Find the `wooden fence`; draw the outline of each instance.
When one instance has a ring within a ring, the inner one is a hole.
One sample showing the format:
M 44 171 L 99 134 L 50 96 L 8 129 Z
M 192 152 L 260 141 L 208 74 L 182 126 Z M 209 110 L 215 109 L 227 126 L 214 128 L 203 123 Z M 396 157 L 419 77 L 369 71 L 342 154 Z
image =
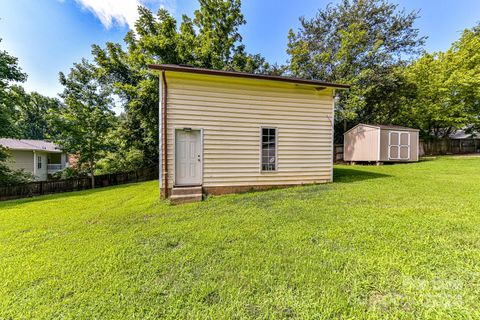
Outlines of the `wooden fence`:
M 438 139 L 440 140 L 424 141 L 420 141 L 419 151 L 421 156 L 426 155 L 434 155 L 457 154 L 463 154 L 480 153 L 480 139 Z
M 343 144 L 334 144 L 334 146 L 333 151 L 334 149 L 333 155 L 333 159 L 335 163 L 344 161 L 343 160 L 344 154 L 344 148 Z
M 73 179 L 63 180 L 41 181 L 11 186 L 0 187 L 0 201 L 14 199 L 36 196 L 41 195 L 83 190 L 92 188 L 90 177 L 82 177 Z M 99 188 L 104 187 L 128 183 L 152 180 L 158 179 L 158 166 L 153 166 L 151 167 L 142 168 L 136 171 L 124 173 L 108 174 L 95 176 L 95 188 Z

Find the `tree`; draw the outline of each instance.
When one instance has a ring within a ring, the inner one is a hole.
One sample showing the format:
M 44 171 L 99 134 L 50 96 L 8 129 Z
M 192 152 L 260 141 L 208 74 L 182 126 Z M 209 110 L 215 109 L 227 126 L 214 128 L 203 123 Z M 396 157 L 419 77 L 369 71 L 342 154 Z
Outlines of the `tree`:
M 447 52 L 424 53 L 421 58 L 414 62 L 404 71 L 405 77 L 414 87 L 415 96 L 409 99 L 403 115 L 404 122 L 421 129 L 423 136 L 448 137 L 449 134 L 466 127 L 474 128 L 480 125 L 480 24 L 471 29 L 466 29 L 459 40 L 454 42 Z
M 0 137 L 8 137 L 15 134 L 15 130 L 13 125 L 15 109 L 11 101 L 11 82 L 21 82 L 25 81 L 27 76 L 22 71 L 18 65 L 18 59 L 10 55 L 5 51 L 0 51 Z
M 69 152 L 79 154 L 79 164 L 86 164 L 89 170 L 93 188 L 94 186 L 94 176 L 96 164 L 104 151 L 108 149 L 109 142 L 106 138 L 111 126 L 114 115 L 111 109 L 113 103 L 110 90 L 102 81 L 99 81 L 98 71 L 94 65 L 83 59 L 81 63 L 76 63 L 68 75 L 60 73 L 60 82 L 64 87 L 64 91 L 60 96 L 63 98 L 65 105 L 60 114 L 62 129 L 58 141 L 63 148 Z
M 417 12 L 407 13 L 403 10 L 399 10 L 397 5 L 391 4 L 384 0 L 344 0 L 336 5 L 328 5 L 326 9 L 318 11 L 315 17 L 309 20 L 301 17 L 301 27 L 296 34 L 290 29 L 288 47 L 287 51 L 290 56 L 290 72 L 296 76 L 314 79 L 320 79 L 353 85 L 349 91 L 340 93 L 340 99 L 336 107 L 336 118 L 344 123 L 346 128 L 347 122 L 354 123 L 362 121 L 371 122 L 393 122 L 398 115 L 397 106 L 402 92 L 408 91 L 403 88 L 407 83 L 399 70 L 412 57 L 418 54 L 425 40 L 413 25 L 418 16 Z
M 139 150 L 132 147 L 129 147 L 124 136 L 124 132 L 122 126 L 126 119 L 126 114 L 124 112 L 115 118 L 115 128 L 108 133 L 108 138 L 112 145 L 111 149 L 108 152 L 104 153 L 102 159 L 97 162 L 97 174 L 118 173 L 135 171 L 142 166 L 143 160 L 143 153 Z
M 11 87 L 9 98 L 11 103 L 14 107 L 13 125 L 15 128 L 15 137 L 25 139 L 48 140 L 46 139 L 54 140 L 59 131 L 56 125 L 56 119 L 61 105 L 58 99 L 44 96 L 36 92 L 27 93 L 22 86 L 15 85 Z
M 259 55 L 249 55 L 245 51 L 238 28 L 246 22 L 241 12 L 241 0 L 201 0 L 199 9 L 195 11 L 193 19 L 184 15 L 179 27 L 173 16 L 164 9 L 160 9 L 155 15 L 147 8 L 139 7 L 139 18 L 135 25 L 135 31 L 129 31 L 125 37 L 125 46 L 110 42 L 103 48 L 97 45 L 93 46 L 92 52 L 100 71 L 99 73 L 112 87 L 124 107 L 126 115 L 121 125 L 122 130 L 118 132 L 126 143 L 126 147 L 141 151 L 144 165 L 151 165 L 158 162 L 158 114 L 159 108 L 158 75 L 151 72 L 146 66 L 154 63 L 185 64 L 197 67 L 267 73 L 267 72 L 278 73 L 282 70 L 276 66 L 272 67 L 266 63 L 264 58 Z
M 13 124 L 14 120 L 15 109 L 11 97 L 11 90 L 12 82 L 22 82 L 26 80 L 26 74 L 22 72 L 18 64 L 17 58 L 10 55 L 5 51 L 0 51 L 0 137 L 10 137 L 15 135 L 16 131 Z M 32 178 L 21 171 L 11 170 L 6 162 L 9 156 L 8 151 L 0 145 L 0 185 L 10 185 L 28 181 Z

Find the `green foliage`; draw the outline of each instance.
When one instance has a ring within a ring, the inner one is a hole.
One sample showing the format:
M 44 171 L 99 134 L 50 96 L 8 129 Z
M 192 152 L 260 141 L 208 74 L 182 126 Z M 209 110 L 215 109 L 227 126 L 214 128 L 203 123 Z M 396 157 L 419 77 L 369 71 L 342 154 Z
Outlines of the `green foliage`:
M 403 10 L 399 10 L 398 6 L 383 0 L 344 0 L 336 5 L 328 5 L 326 9 L 318 11 L 317 15 L 309 20 L 301 17 L 301 27 L 296 34 L 290 29 L 288 47 L 287 51 L 291 58 L 289 68 L 293 75 L 306 78 L 319 79 L 353 85 L 349 91 L 339 92 L 340 100 L 337 104 L 336 117 L 338 121 L 356 123 L 361 121 L 368 122 L 394 122 L 398 114 L 397 108 L 403 93 L 409 89 L 404 87 L 406 83 L 398 69 L 404 65 L 407 58 L 416 55 L 426 39 L 418 36 L 418 31 L 413 25 L 418 16 L 416 12 L 407 13 Z
M 134 149 L 117 149 L 116 151 L 110 152 L 105 155 L 102 159 L 98 161 L 97 166 L 96 174 L 98 175 L 110 173 L 118 173 L 129 172 L 134 171 L 142 166 L 143 162 L 143 154 L 140 150 Z
M 61 131 L 58 140 L 63 149 L 71 153 L 79 154 L 79 165 L 86 164 L 93 179 L 93 175 L 96 163 L 101 157 L 102 153 L 106 151 L 110 145 L 107 136 L 114 122 L 114 116 L 111 110 L 112 104 L 111 92 L 107 86 L 99 80 L 98 71 L 94 65 L 84 60 L 80 63 L 76 63 L 68 75 L 60 73 L 60 82 L 64 86 L 64 90 L 61 96 L 65 102 L 65 107 L 61 109 L 60 116 Z
M 98 318 L 117 319 L 454 319 L 475 319 L 480 317 L 478 277 L 480 231 L 480 203 L 478 193 L 480 158 L 442 158 L 437 160 L 405 165 L 381 166 L 337 166 L 334 171 L 335 181 L 329 184 L 209 198 L 202 203 L 174 206 L 158 201 L 158 182 L 149 182 L 0 203 L 0 319 Z
M 57 117 L 61 107 L 60 101 L 56 98 L 52 98 L 44 96 L 36 92 L 28 93 L 20 86 L 12 86 L 10 94 L 10 99 L 15 108 L 14 124 L 17 138 L 25 139 L 44 140 L 54 140 L 59 133 L 58 129 Z
M 21 82 L 25 81 L 27 76 L 23 73 L 18 65 L 18 59 L 10 55 L 5 51 L 0 50 L 0 137 L 7 137 L 15 134 L 15 129 L 13 125 L 15 109 L 11 101 L 11 82 Z
M 108 82 L 124 107 L 126 115 L 120 125 L 122 130 L 118 132 L 127 144 L 124 149 L 141 150 L 144 165 L 151 165 L 158 162 L 158 112 L 159 108 L 158 75 L 147 69 L 148 64 L 156 63 L 177 64 L 186 64 L 198 67 L 256 72 L 282 73 L 281 67 L 268 65 L 260 55 L 249 55 L 245 51 L 238 28 L 245 23 L 239 0 L 201 0 L 199 9 L 194 12 L 194 17 L 183 16 L 179 28 L 174 17 L 164 9 L 160 9 L 155 15 L 147 8 L 139 7 L 139 18 L 135 25 L 135 31 L 129 31 L 125 37 L 125 46 L 108 42 L 104 48 L 94 44 L 92 52 L 99 69 L 99 75 Z
M 12 82 L 22 82 L 26 80 L 26 74 L 23 73 L 18 65 L 18 59 L 10 55 L 5 51 L 0 50 L 0 137 L 5 137 L 14 136 L 17 132 L 17 131 L 14 125 L 15 111 L 15 105 L 11 102 L 13 101 L 12 97 L 14 88 L 12 88 Z M 6 162 L 9 157 L 7 150 L 0 145 L 0 186 L 22 183 L 30 181 L 32 177 L 21 171 L 15 171 L 10 169 Z
M 21 82 L 25 81 L 27 77 L 25 73 L 23 73 L 18 65 L 18 59 L 10 55 L 5 50 L 0 50 L 0 92 L 4 93 L 4 90 L 10 86 L 10 82 Z
M 456 130 L 479 125 L 480 120 L 480 25 L 470 29 L 466 29 L 459 40 L 453 43 L 450 49 L 445 52 L 430 53 L 424 53 L 422 57 L 405 69 L 405 78 L 414 85 L 415 97 L 407 102 L 403 117 L 407 123 L 421 129 L 424 136 L 432 135 L 439 137 L 445 137 Z
M 85 171 L 78 167 L 66 167 L 66 168 L 53 174 L 52 178 L 55 179 L 63 179 L 63 180 L 76 178 L 83 177 L 87 176 L 88 172 L 85 172 Z

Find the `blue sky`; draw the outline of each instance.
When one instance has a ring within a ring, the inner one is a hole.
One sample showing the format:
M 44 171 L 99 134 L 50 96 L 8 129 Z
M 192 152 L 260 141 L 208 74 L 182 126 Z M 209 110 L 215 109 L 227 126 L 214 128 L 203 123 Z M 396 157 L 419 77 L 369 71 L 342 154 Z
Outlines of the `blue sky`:
M 72 65 L 83 57 L 90 58 L 90 45 L 94 43 L 102 45 L 107 41 L 121 42 L 126 32 L 135 19 L 135 4 L 141 2 L 155 10 L 161 6 L 167 7 L 178 19 L 183 12 L 191 16 L 197 5 L 197 0 L 0 0 L 0 36 L 3 40 L 0 44 L 0 48 L 19 58 L 20 65 L 29 77 L 24 85 L 28 91 L 37 91 L 48 96 L 56 96 L 61 90 L 58 80 L 58 71 L 67 71 Z M 288 57 L 285 51 L 287 42 L 287 33 L 290 28 L 297 29 L 299 16 L 312 17 L 319 8 L 323 8 L 329 3 L 338 1 L 326 0 L 243 0 L 243 10 L 247 24 L 240 29 L 249 53 L 261 53 L 270 62 L 285 63 Z M 480 0 L 458 0 L 454 1 L 440 0 L 392 0 L 408 11 L 419 10 L 421 16 L 416 25 L 420 30 L 421 34 L 429 37 L 426 44 L 426 50 L 431 51 L 445 50 L 459 37 L 462 30 L 471 27 L 480 21 Z

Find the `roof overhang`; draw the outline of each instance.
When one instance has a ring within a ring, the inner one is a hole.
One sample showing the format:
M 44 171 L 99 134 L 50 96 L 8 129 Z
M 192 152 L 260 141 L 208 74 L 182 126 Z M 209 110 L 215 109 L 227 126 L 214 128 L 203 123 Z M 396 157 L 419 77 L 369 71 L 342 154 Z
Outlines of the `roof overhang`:
M 230 77 L 249 79 L 266 80 L 306 85 L 316 86 L 320 88 L 328 87 L 338 89 L 346 89 L 350 88 L 350 85 L 333 83 L 317 80 L 312 80 L 282 76 L 266 75 L 232 71 L 217 70 L 179 65 L 165 64 L 152 64 L 147 66 L 152 70 L 168 71 L 188 73 Z
M 414 131 L 418 132 L 420 131 L 419 129 L 404 127 L 399 126 L 379 125 L 375 125 L 369 124 L 359 123 L 345 132 L 344 135 L 357 128 L 361 126 L 368 127 L 376 129 L 384 130 L 399 131 Z
M 32 151 L 48 153 L 58 153 L 60 154 L 64 152 L 60 150 L 58 150 L 43 149 L 37 148 L 21 148 L 11 147 L 7 147 L 3 146 L 8 150 L 17 151 Z

